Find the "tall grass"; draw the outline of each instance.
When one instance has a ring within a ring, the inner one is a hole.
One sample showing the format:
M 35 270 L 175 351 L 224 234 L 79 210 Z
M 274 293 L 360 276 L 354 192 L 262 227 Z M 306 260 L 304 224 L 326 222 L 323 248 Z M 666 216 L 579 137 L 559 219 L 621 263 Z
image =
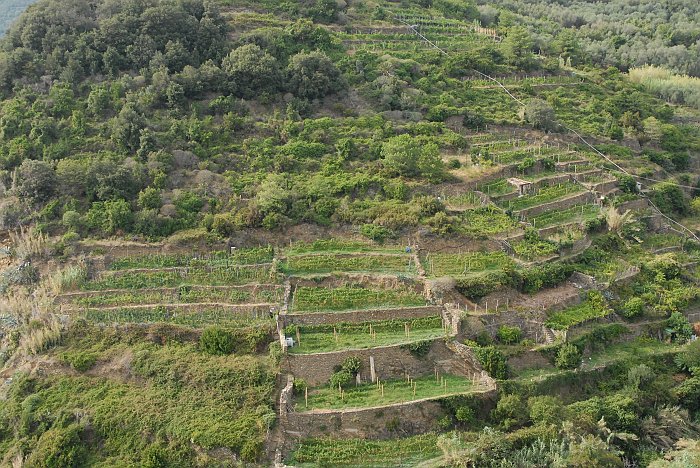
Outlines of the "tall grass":
M 652 92 L 658 95 L 665 100 L 677 104 L 683 104 L 700 109 L 700 78 L 683 75 L 675 75 L 665 68 L 648 65 L 640 68 L 634 68 L 629 71 L 629 77 L 632 82 L 640 84 Z
M 27 354 L 31 354 L 35 355 L 47 350 L 60 343 L 62 336 L 62 327 L 59 321 L 55 319 L 50 319 L 44 322 L 37 321 L 31 322 L 28 332 L 24 334 L 20 342 L 20 348 Z
M 33 226 L 28 228 L 21 227 L 20 231 L 10 233 L 10 237 L 14 256 L 22 261 L 33 257 L 43 257 L 48 255 L 50 245 L 49 240 L 47 235 L 42 233 Z

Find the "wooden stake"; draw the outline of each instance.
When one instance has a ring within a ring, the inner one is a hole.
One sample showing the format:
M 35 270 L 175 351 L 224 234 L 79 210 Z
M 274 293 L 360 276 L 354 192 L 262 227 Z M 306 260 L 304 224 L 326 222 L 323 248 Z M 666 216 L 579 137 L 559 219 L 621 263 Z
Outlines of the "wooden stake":
M 334 338 L 336 342 L 337 345 L 338 342 L 338 336 L 337 331 L 335 326 L 334 328 Z
M 296 331 L 297 345 L 300 346 L 300 331 L 298 326 L 296 329 Z
M 308 387 L 305 387 L 305 407 L 308 408 Z

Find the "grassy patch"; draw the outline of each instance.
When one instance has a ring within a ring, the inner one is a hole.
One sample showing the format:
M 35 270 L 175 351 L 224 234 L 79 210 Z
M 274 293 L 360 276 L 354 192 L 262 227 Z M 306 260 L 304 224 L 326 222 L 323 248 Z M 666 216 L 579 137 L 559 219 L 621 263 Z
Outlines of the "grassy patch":
M 401 247 L 383 246 L 374 245 L 368 242 L 350 240 L 334 239 L 321 239 L 311 242 L 300 242 L 294 243 L 284 251 L 289 255 L 297 255 L 318 252 L 368 252 L 377 251 L 395 253 L 400 253 L 404 251 Z
M 361 439 L 306 439 L 295 448 L 288 463 L 301 467 L 324 466 L 363 467 L 404 467 L 415 466 L 418 462 L 439 456 L 441 452 L 437 446 L 437 435 L 432 433 L 406 438 L 382 441 L 372 441 Z
M 506 208 L 516 211 L 536 206 L 557 200 L 571 194 L 582 192 L 585 190 L 576 183 L 563 183 L 539 189 L 536 194 L 525 196 L 504 202 L 501 205 Z
M 379 272 L 394 273 L 415 274 L 415 267 L 412 263 L 410 255 L 365 255 L 361 256 L 324 254 L 316 255 L 292 256 L 287 259 L 283 266 L 284 271 L 293 274 L 324 273 L 337 272 Z
M 298 327 L 301 340 L 299 345 L 289 349 L 289 353 L 302 354 L 307 354 L 348 349 L 361 349 L 379 346 L 394 345 L 438 338 L 445 335 L 440 315 L 410 320 L 393 320 L 357 323 L 341 323 L 334 325 L 304 326 Z M 285 333 L 289 336 L 296 337 L 296 326 L 286 328 Z M 408 334 L 406 334 L 406 324 L 408 324 Z
M 99 279 L 85 283 L 81 289 L 88 290 L 125 289 L 140 289 L 166 287 L 175 287 L 188 284 L 199 285 L 233 285 L 254 282 L 270 282 L 270 266 L 233 266 L 228 268 L 191 268 L 179 270 L 153 271 L 139 271 L 126 274 L 112 274 L 106 273 Z
M 469 253 L 447 254 L 449 253 L 428 254 L 423 260 L 423 265 L 428 275 L 438 277 L 444 276 L 461 277 L 491 271 L 500 270 L 514 266 L 513 260 L 503 252 L 473 252 Z
M 501 210 L 494 206 L 489 206 L 467 211 L 462 214 L 462 222 L 459 228 L 460 231 L 468 235 L 485 237 L 485 236 L 497 234 L 513 230 L 517 227 L 517 222 Z
M 596 305 L 590 301 L 586 301 L 581 304 L 552 313 L 546 321 L 545 325 L 553 329 L 561 330 L 565 330 L 575 325 L 589 320 L 606 316 L 611 312 L 609 309 L 602 307 Z
M 296 312 L 335 311 L 382 307 L 417 306 L 426 305 L 426 300 L 422 295 L 410 290 L 367 288 L 359 286 L 344 286 L 336 288 L 312 287 L 297 287 L 294 293 L 291 311 Z
M 68 423 L 84 417 L 89 419 L 91 431 L 76 441 L 85 455 L 82 466 L 101 464 L 112 466 L 148 466 L 149 454 L 158 447 L 165 467 L 201 464 L 210 466 L 216 462 L 207 455 L 192 450 L 192 444 L 208 449 L 227 447 L 248 462 L 255 462 L 262 457 L 264 437 L 275 416 L 270 404 L 276 371 L 267 359 L 250 356 L 208 356 L 198 352 L 194 345 L 171 344 L 163 346 L 143 342 L 114 344 L 114 336 L 104 339 L 101 345 L 105 353 L 129 354 L 131 373 L 139 379 L 54 375 L 30 378 L 19 376 L 14 381 L 8 398 L 0 402 L 0 411 L 11 428 L 26 424 L 27 435 L 22 436 L 21 446 L 30 449 L 45 430 L 58 431 Z M 61 348 L 59 352 L 68 353 L 81 348 L 72 343 Z M 92 336 L 99 335 L 99 331 L 92 331 Z M 28 407 L 23 401 L 32 402 Z M 12 432 L 5 434 L 12 439 Z
M 218 251 L 205 254 L 192 254 L 188 255 L 180 254 L 175 255 L 161 254 L 132 256 L 116 259 L 110 263 L 109 268 L 113 270 L 144 268 L 188 267 L 216 267 L 247 264 L 268 263 L 272 261 L 274 254 L 273 247 L 264 247 L 245 249 L 238 249 L 231 253 L 223 251 Z
M 213 288 L 194 288 L 187 285 L 177 289 L 135 290 L 127 290 L 76 297 L 73 303 L 85 307 L 108 306 L 118 306 L 135 304 L 188 303 L 216 302 L 234 304 L 273 302 L 280 302 L 282 293 L 280 289 L 267 288 L 235 289 Z
M 579 223 L 594 219 L 600 215 L 600 208 L 596 205 L 589 204 L 587 205 L 578 205 L 562 210 L 554 210 L 545 212 L 529 219 L 536 228 L 543 228 L 556 225 L 578 222 Z
M 296 402 L 296 410 L 301 411 L 308 409 L 341 409 L 371 407 L 404 402 L 427 398 L 433 398 L 458 393 L 464 393 L 474 390 L 472 383 L 469 379 L 451 375 L 442 374 L 442 378 L 448 383 L 445 388 L 433 375 L 415 379 L 416 387 L 415 395 L 410 384 L 404 379 L 395 380 L 384 382 L 384 396 L 376 384 L 370 383 L 350 387 L 344 391 L 342 400 L 337 388 L 324 387 L 309 389 L 308 408 L 306 408 L 303 397 Z
M 163 307 L 156 308 L 103 309 L 88 309 L 79 314 L 90 322 L 102 324 L 123 323 L 149 324 L 156 323 L 168 323 L 186 326 L 194 328 L 202 328 L 212 325 L 237 326 L 269 326 L 272 322 L 267 319 L 258 319 L 246 317 L 230 310 L 213 308 L 194 311 L 174 310 Z

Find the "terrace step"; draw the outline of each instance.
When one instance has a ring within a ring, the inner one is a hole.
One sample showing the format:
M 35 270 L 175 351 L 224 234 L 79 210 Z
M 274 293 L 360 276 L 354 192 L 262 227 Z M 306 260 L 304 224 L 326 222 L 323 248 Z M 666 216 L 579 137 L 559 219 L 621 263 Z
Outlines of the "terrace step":
M 412 319 L 440 315 L 443 310 L 442 306 L 431 305 L 427 306 L 415 306 L 401 307 L 375 308 L 363 310 L 354 310 L 334 312 L 335 311 L 322 312 L 290 313 L 284 315 L 284 326 L 295 325 L 320 325 L 338 323 L 358 323 L 378 320 L 405 319 Z
M 166 303 L 138 305 L 110 306 L 95 306 L 80 308 L 73 308 L 71 307 L 65 308 L 61 305 L 60 313 L 65 314 L 78 314 L 87 311 L 109 311 L 132 310 L 140 310 L 138 309 L 151 310 L 161 308 L 169 309 L 190 310 L 195 310 L 206 308 L 213 308 L 226 309 L 233 312 L 237 311 L 241 313 L 252 312 L 269 312 L 270 308 L 277 306 L 279 304 L 271 303 L 262 303 L 236 304 L 212 302 L 206 303 L 174 303 L 170 304 Z
M 546 203 L 523 209 L 515 212 L 519 215 L 527 217 L 533 217 L 545 212 L 555 210 L 564 210 L 576 205 L 585 204 L 590 204 L 594 202 L 596 197 L 593 193 L 587 191 L 583 191 L 578 193 Z

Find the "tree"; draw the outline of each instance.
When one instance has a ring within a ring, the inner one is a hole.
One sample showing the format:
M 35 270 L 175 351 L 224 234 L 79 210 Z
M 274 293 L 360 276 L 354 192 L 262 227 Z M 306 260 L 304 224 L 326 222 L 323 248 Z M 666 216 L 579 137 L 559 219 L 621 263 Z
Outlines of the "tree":
M 528 400 L 529 415 L 531 420 L 536 424 L 553 424 L 557 425 L 562 422 L 563 411 L 563 407 L 560 399 L 556 397 L 543 395 L 541 396 L 530 397 Z
M 526 105 L 524 111 L 525 120 L 533 126 L 533 127 L 541 130 L 550 131 L 555 129 L 556 125 L 555 119 L 556 119 L 554 110 L 550 104 L 543 100 L 534 98 L 530 100 Z
M 287 85 L 289 90 L 297 97 L 310 100 L 320 98 L 332 93 L 340 91 L 344 86 L 340 72 L 330 59 L 326 55 L 321 52 L 316 51 L 309 53 L 301 53 L 292 57 L 287 68 Z
M 134 103 L 127 103 L 113 120 L 112 125 L 112 140 L 123 150 L 130 153 L 134 153 L 139 148 L 140 144 L 141 131 L 146 127 L 146 121 L 144 116 L 137 109 Z
M 491 377 L 502 380 L 508 378 L 508 370 L 506 358 L 498 349 L 493 346 L 483 347 L 475 348 L 474 351 L 482 366 Z
M 145 209 L 159 209 L 162 205 L 161 191 L 153 187 L 148 187 L 139 192 L 137 204 L 140 208 Z
M 381 153 L 385 167 L 393 173 L 409 177 L 424 177 L 432 181 L 440 181 L 444 176 L 444 165 L 441 159 L 437 145 L 430 143 L 421 146 L 421 143 L 413 137 L 404 134 L 390 138 L 382 146 Z
M 504 429 L 508 430 L 522 425 L 526 423 L 528 413 L 526 405 L 520 396 L 516 394 L 511 394 L 500 397 L 496 407 L 492 412 L 492 417 L 497 420 L 500 421 Z
M 223 61 L 222 67 L 229 81 L 229 87 L 232 93 L 239 97 L 246 98 L 253 98 L 262 93 L 273 93 L 279 91 L 281 84 L 281 76 L 277 60 L 258 46 L 254 44 L 248 44 L 233 50 Z
M 102 227 L 106 234 L 110 234 L 114 233 L 118 230 L 128 231 L 132 225 L 133 219 L 133 214 L 129 204 L 126 200 L 120 199 L 115 200 L 108 200 L 103 203 L 103 208 L 105 216 Z
M 532 50 L 534 46 L 534 41 L 528 30 L 520 26 L 511 27 L 507 35 L 501 44 L 504 56 L 509 63 L 524 69 L 529 69 L 532 65 Z
M 560 348 L 558 352 L 555 360 L 555 364 L 558 368 L 563 369 L 573 369 L 579 366 L 581 362 L 581 353 L 578 348 L 574 344 L 566 343 Z
M 18 196 L 25 199 L 31 203 L 35 203 L 47 201 L 54 193 L 56 182 L 56 175 L 54 169 L 49 163 L 42 161 L 28 160 L 24 160 L 21 165 L 17 168 L 16 175 L 15 190 Z
M 667 321 L 667 328 L 672 332 L 674 341 L 683 343 L 689 340 L 693 334 L 693 328 L 686 317 L 681 312 L 673 311 Z

